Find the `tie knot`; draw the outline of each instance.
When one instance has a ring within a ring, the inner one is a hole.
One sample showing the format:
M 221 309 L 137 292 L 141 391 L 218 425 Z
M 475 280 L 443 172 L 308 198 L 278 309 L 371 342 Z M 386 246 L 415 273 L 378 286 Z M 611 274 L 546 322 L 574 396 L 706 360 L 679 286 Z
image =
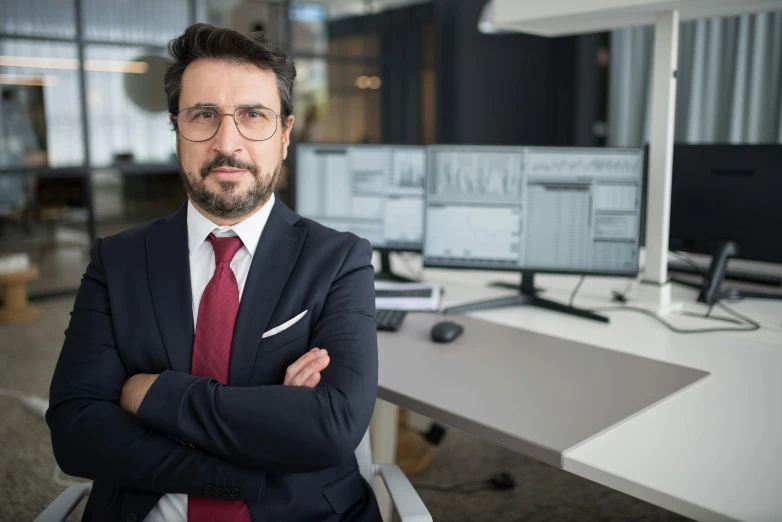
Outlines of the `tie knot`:
M 238 236 L 226 237 L 217 237 L 212 233 L 210 233 L 207 239 L 211 242 L 214 252 L 216 264 L 225 263 L 230 263 L 238 250 L 240 249 L 243 244 L 241 240 Z

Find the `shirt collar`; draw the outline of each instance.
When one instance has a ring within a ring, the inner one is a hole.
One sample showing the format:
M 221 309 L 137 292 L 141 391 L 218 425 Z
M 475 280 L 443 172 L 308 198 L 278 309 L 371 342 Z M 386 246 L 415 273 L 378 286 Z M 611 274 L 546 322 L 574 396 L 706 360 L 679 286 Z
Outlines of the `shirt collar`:
M 220 235 L 238 235 L 249 252 L 251 256 L 254 256 L 259 240 L 275 202 L 275 197 L 273 193 L 263 207 L 242 221 L 232 226 L 219 226 L 206 217 L 193 206 L 192 202 L 188 200 L 187 215 L 188 242 L 189 252 L 191 256 L 195 253 L 206 240 L 209 234 L 213 232 L 220 232 Z

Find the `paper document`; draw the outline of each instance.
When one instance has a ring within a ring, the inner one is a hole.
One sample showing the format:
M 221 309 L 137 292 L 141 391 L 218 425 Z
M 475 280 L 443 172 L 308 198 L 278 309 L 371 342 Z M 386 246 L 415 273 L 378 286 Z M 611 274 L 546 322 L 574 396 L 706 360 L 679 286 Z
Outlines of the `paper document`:
M 440 284 L 432 283 L 403 283 L 375 281 L 376 309 L 419 311 L 439 311 L 441 294 Z

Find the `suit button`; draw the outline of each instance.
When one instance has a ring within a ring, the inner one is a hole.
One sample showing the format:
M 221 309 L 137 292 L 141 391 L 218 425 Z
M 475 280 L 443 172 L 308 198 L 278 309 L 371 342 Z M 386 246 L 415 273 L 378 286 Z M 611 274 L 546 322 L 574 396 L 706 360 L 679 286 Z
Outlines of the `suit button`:
M 213 485 L 209 484 L 204 487 L 204 492 L 205 494 L 210 496 L 213 494 L 212 491 L 212 486 Z
M 231 487 L 229 491 L 229 496 L 232 497 L 237 497 L 239 493 L 239 489 L 235 487 Z
M 126 522 L 137 522 L 138 518 L 138 517 L 135 513 L 131 512 L 126 517 Z

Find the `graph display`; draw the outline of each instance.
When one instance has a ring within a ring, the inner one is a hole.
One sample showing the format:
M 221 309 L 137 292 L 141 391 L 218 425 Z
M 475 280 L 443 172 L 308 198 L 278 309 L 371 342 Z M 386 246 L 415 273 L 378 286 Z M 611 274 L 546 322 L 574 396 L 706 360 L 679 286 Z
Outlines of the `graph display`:
M 604 178 L 615 179 L 635 179 L 638 172 L 642 172 L 643 166 L 643 156 L 634 151 L 617 151 L 611 154 L 606 154 L 604 149 L 528 148 L 526 157 L 527 175 L 531 177 L 543 176 L 549 179 L 586 177 L 600 179 Z
M 515 265 L 519 254 L 520 221 L 517 209 L 492 207 L 472 208 L 466 206 L 452 207 L 442 207 L 434 206 L 428 214 L 427 230 L 437 231 L 449 228 L 453 230 L 454 234 L 434 234 L 426 239 L 428 251 L 432 256 L 443 256 L 457 259 L 467 265 L 478 263 L 485 260 L 504 262 L 510 266 Z
M 413 191 L 422 197 L 423 193 L 425 180 L 425 154 L 420 150 L 412 150 L 400 149 L 395 151 L 391 159 L 391 163 L 390 176 L 388 181 L 388 185 L 402 191 Z
M 352 232 L 369 240 L 375 248 L 387 248 L 420 250 L 423 231 L 423 202 L 426 179 L 426 157 L 423 147 L 409 146 L 302 144 L 297 146 L 296 183 L 296 211 L 301 215 L 338 230 Z
M 461 152 L 443 153 L 436 165 L 431 171 L 429 190 L 430 197 L 440 200 L 461 201 L 471 201 L 478 199 L 488 202 L 505 202 L 518 200 L 521 192 L 521 181 L 522 177 L 521 166 L 522 158 L 518 152 L 488 152 L 466 153 Z
M 453 146 L 433 146 L 428 149 L 428 176 L 425 207 L 424 263 L 431 266 L 629 275 L 637 273 L 643 163 L 642 151 L 629 149 L 585 148 Z

